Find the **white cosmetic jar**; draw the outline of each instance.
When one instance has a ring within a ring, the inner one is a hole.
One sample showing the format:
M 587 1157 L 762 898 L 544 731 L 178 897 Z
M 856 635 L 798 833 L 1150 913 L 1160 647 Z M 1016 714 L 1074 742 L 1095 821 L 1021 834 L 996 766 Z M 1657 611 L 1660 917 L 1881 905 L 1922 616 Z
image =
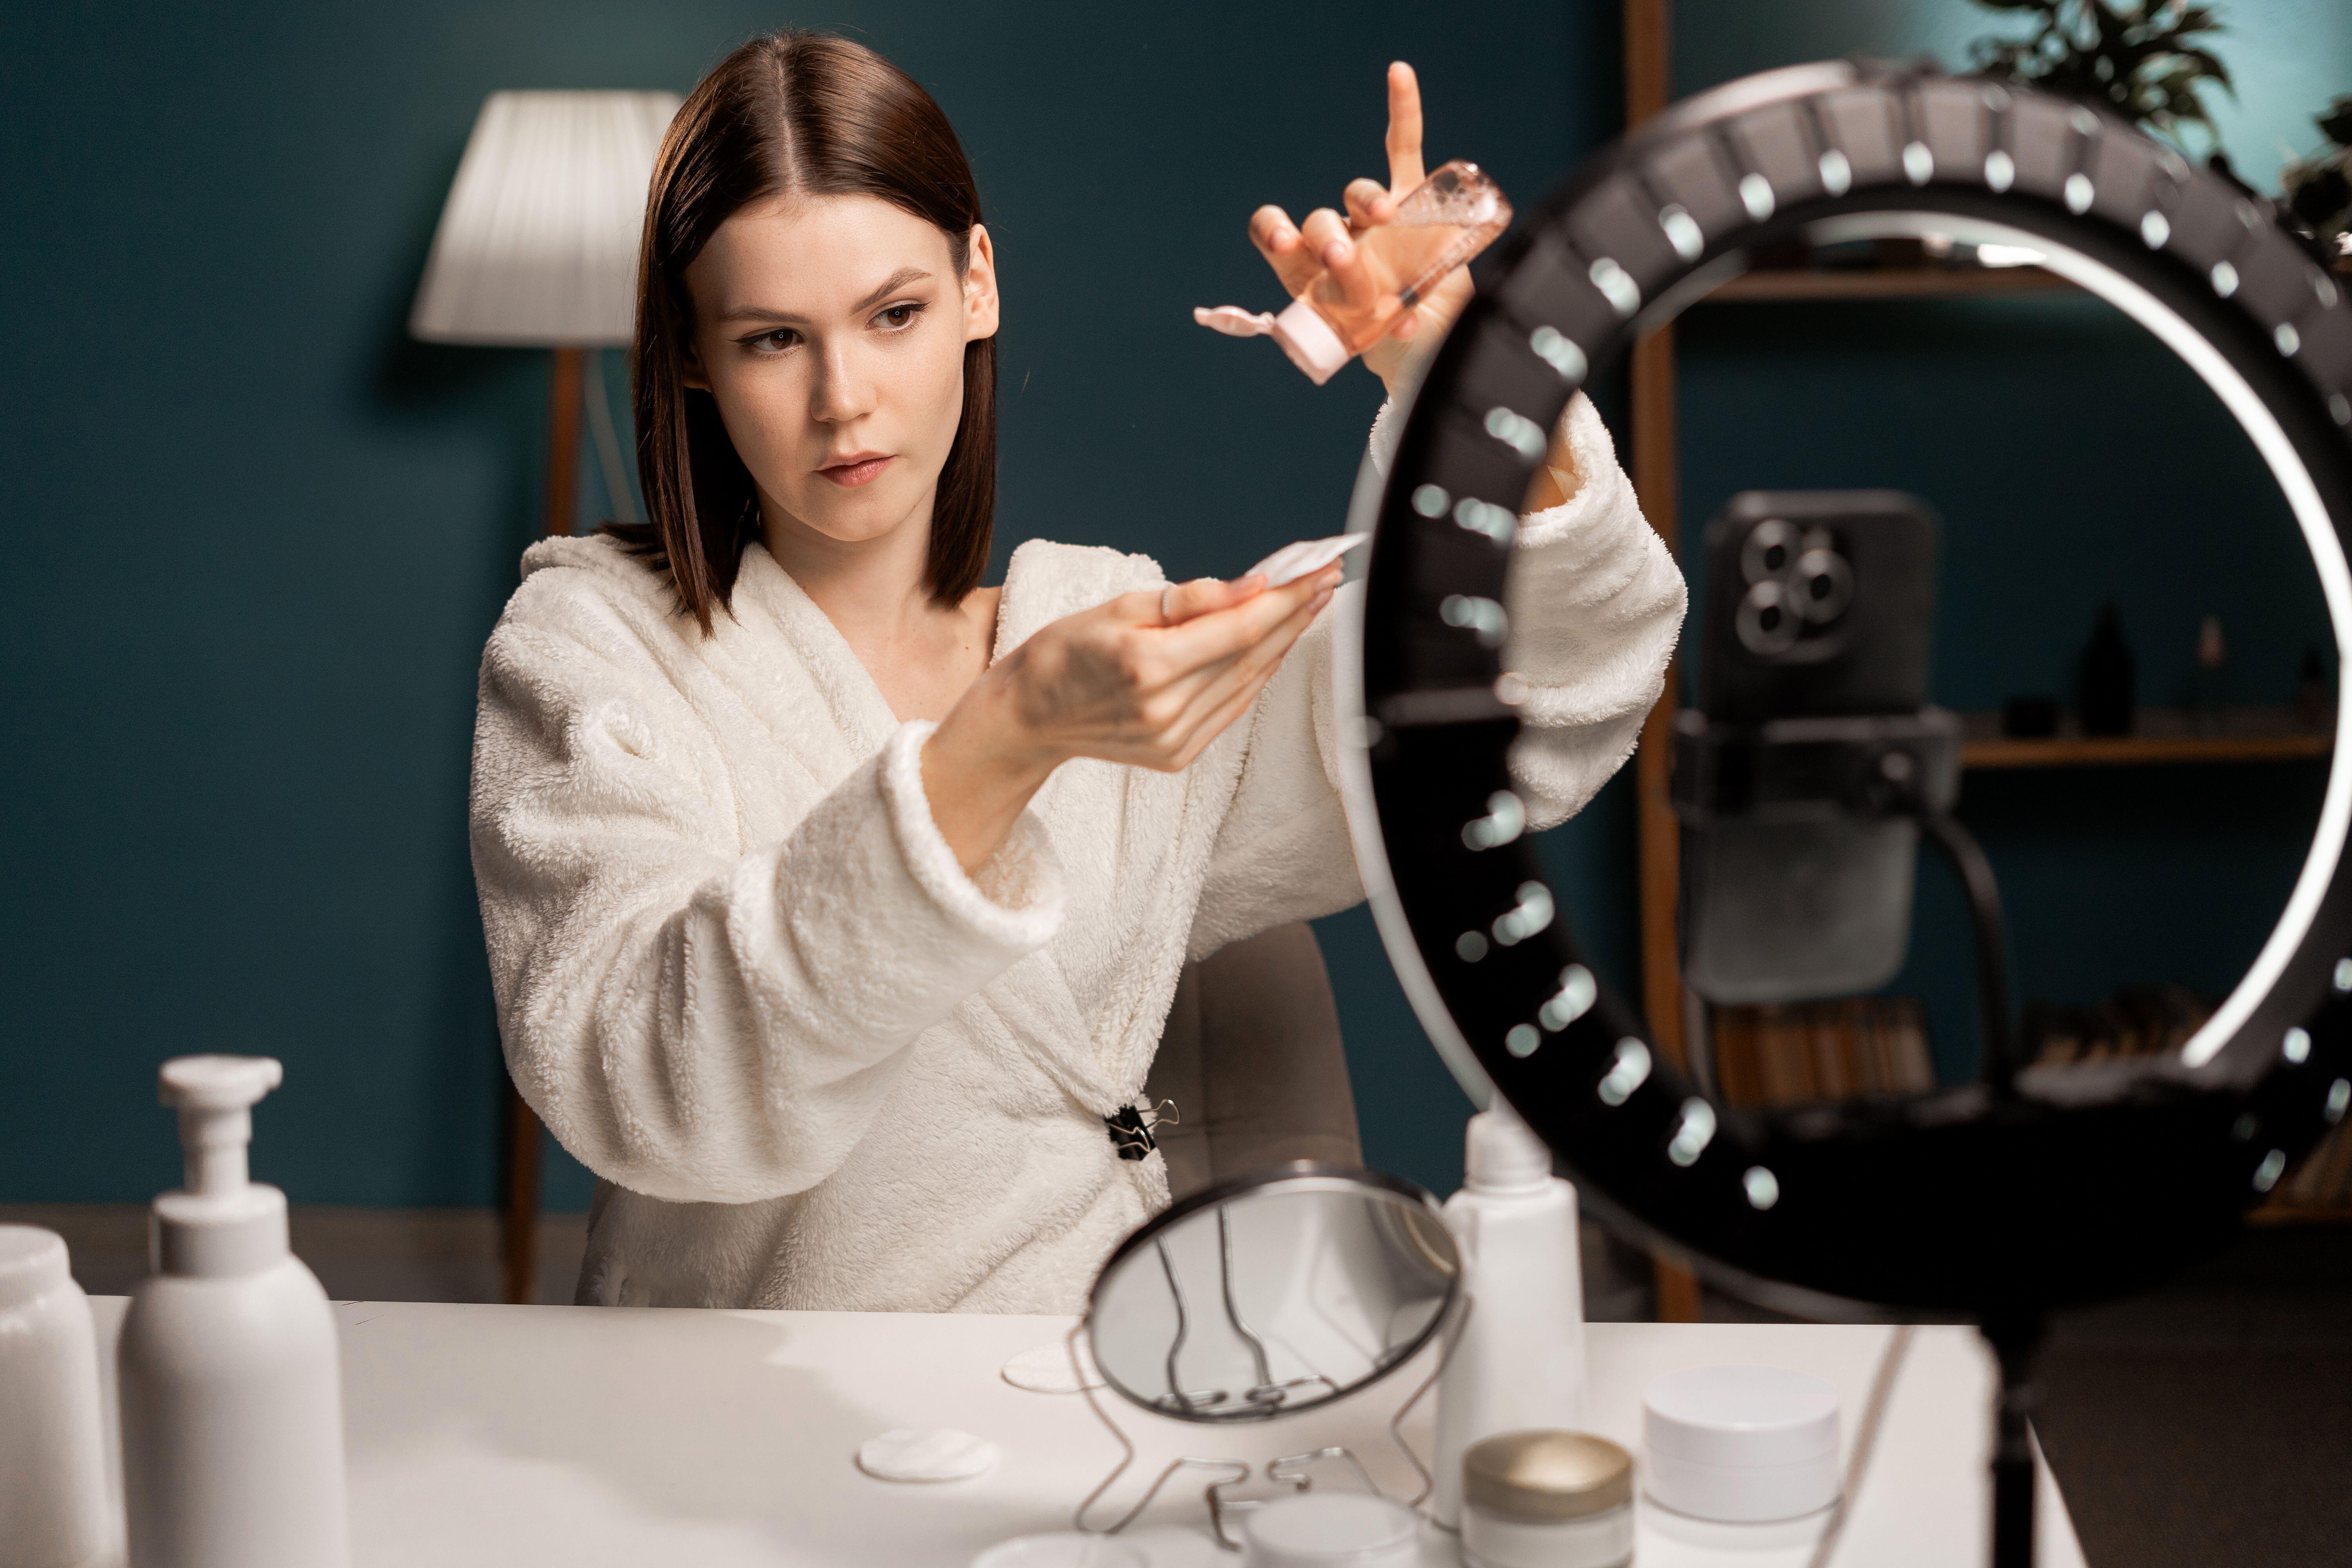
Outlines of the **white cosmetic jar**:
M 1834 1387 L 1821 1379 L 1781 1368 L 1724 1364 L 1690 1368 L 1663 1375 L 1648 1384 L 1643 1402 L 1643 1488 L 1653 1500 L 1681 1514 L 1711 1521 L 1743 1523 L 1781 1521 L 1814 1512 L 1832 1503 L 1839 1492 L 1840 1401 Z
M 1634 1543 L 1632 1455 L 1605 1438 L 1575 1432 L 1533 1430 L 1505 1433 L 1482 1440 L 1465 1452 L 1460 1525 L 1464 1563 L 1470 1568 L 1622 1568 L 1632 1561 Z
M 1420 1562 L 1420 1515 L 1394 1501 L 1361 1492 L 1310 1491 L 1268 1501 L 1246 1514 L 1242 1527 L 1244 1568 L 1417 1568 Z

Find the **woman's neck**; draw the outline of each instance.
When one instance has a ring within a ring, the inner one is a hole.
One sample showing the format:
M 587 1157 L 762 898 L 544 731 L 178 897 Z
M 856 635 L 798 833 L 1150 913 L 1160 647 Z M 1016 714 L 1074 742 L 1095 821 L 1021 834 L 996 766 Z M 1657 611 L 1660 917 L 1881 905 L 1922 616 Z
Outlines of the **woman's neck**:
M 840 541 L 805 526 L 762 497 L 762 534 L 769 552 L 828 618 L 866 669 L 898 719 L 940 719 L 986 667 L 992 655 L 998 589 L 977 589 L 956 605 L 935 601 L 926 582 L 929 520 L 927 509 L 884 534 L 862 541 Z
M 890 637 L 922 625 L 935 610 L 925 584 L 929 541 L 929 515 L 912 515 L 888 531 L 866 540 L 843 541 L 810 528 L 762 497 L 762 535 L 770 553 L 853 643 L 861 636 Z

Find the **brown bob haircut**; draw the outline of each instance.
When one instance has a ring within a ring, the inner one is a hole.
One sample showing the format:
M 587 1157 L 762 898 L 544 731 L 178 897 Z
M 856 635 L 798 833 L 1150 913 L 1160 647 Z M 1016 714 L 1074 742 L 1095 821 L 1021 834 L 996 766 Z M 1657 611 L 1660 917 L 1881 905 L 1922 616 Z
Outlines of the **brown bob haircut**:
M 713 397 L 683 383 L 695 321 L 685 273 L 724 221 L 745 206 L 784 195 L 867 195 L 887 202 L 944 231 L 958 276 L 969 268 L 970 231 L 982 221 L 976 184 L 960 142 L 943 111 L 925 89 L 875 51 L 839 37 L 792 29 L 756 38 L 733 51 L 688 96 L 666 133 L 652 178 L 641 246 L 632 386 L 639 468 L 649 522 L 605 529 L 666 574 L 681 608 L 709 635 L 717 610 L 728 608 L 745 548 L 761 535 L 757 489 L 725 429 Z M 995 494 L 997 355 L 992 336 L 966 343 L 961 419 L 936 490 L 925 582 L 935 601 L 956 605 L 978 584 L 989 555 Z

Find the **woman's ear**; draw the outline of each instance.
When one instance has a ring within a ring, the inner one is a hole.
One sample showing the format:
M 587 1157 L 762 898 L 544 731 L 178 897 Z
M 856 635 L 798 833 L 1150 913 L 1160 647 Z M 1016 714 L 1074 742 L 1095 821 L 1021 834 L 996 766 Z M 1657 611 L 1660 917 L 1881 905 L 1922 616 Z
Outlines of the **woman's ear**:
M 965 306 L 965 342 L 971 342 L 994 336 L 1000 325 L 1000 301 L 992 238 L 983 225 L 974 225 L 970 233 L 962 291 Z
M 689 340 L 680 347 L 680 380 L 684 387 L 712 393 L 709 378 L 693 342 Z

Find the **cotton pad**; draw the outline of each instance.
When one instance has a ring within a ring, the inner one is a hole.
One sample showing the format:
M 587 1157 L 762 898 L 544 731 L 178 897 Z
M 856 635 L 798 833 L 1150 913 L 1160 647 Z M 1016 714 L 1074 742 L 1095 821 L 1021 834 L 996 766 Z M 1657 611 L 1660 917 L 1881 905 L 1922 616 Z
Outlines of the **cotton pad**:
M 1073 1367 L 1071 1348 L 1066 1342 L 1058 1341 L 1018 1352 L 1004 1363 L 1001 1374 L 1007 1383 L 1024 1390 L 1045 1394 L 1070 1394 L 1104 1386 L 1104 1381 L 1083 1343 L 1076 1352 L 1085 1370 L 1083 1384 Z
M 865 1441 L 856 1451 L 857 1466 L 876 1479 L 896 1481 L 943 1481 L 965 1479 L 984 1473 L 995 1465 L 1001 1454 L 996 1445 L 954 1428 L 894 1429 Z
M 1149 1560 L 1139 1548 L 1108 1536 L 1068 1531 L 1015 1538 L 988 1549 L 971 1560 L 970 1568 L 1149 1568 Z
M 1265 574 L 1270 586 L 1279 586 L 1312 573 L 1330 563 L 1370 538 L 1370 534 L 1359 532 L 1310 541 L 1296 542 L 1274 552 L 1244 574 Z

